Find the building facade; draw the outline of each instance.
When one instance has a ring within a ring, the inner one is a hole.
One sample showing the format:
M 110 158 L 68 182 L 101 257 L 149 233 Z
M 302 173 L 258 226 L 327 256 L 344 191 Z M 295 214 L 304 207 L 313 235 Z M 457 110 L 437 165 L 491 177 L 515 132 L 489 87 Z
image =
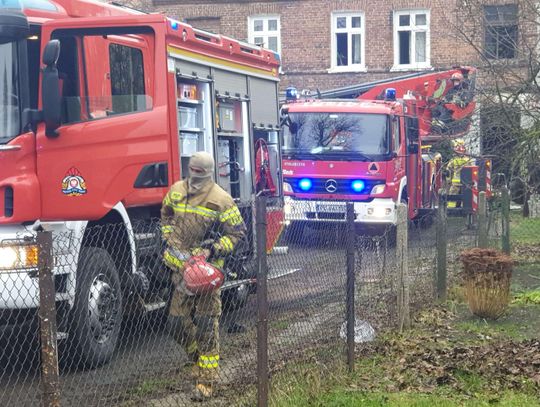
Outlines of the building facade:
M 500 114 L 500 89 L 504 90 L 510 99 L 518 89 L 528 86 L 537 75 L 540 26 L 536 0 L 256 0 L 122 0 L 136 7 L 165 13 L 170 17 L 186 22 L 200 29 L 229 36 L 272 49 L 280 54 L 282 61 L 281 89 L 293 86 L 302 91 L 324 91 L 412 73 L 418 71 L 447 69 L 457 65 L 472 65 L 479 68 L 477 82 L 477 99 L 479 108 L 470 136 L 475 152 L 489 152 L 491 144 L 498 147 L 503 139 L 499 134 L 512 134 L 506 128 L 508 114 Z M 504 142 L 510 152 L 514 142 Z M 528 89 L 527 99 L 536 91 Z M 540 103 L 538 94 L 534 103 Z
M 397 1 L 349 0 L 229 1 L 213 0 L 153 0 L 154 7 L 172 17 L 189 23 L 198 28 L 230 36 L 270 48 L 280 53 L 282 60 L 282 86 L 294 85 L 299 89 L 324 90 L 375 80 L 419 70 L 447 68 L 457 64 L 471 63 L 474 58 L 474 51 L 465 42 L 457 40 L 457 33 L 450 28 L 454 23 L 451 12 L 456 8 L 456 1 L 405 0 Z

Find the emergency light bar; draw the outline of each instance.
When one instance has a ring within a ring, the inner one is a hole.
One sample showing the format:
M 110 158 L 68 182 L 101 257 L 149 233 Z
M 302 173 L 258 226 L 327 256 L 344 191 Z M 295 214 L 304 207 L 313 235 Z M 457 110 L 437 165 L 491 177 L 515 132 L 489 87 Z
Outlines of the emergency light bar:
M 287 101 L 296 100 L 298 99 L 298 92 L 296 88 L 294 87 L 287 87 L 285 92 L 286 94 L 286 99 Z

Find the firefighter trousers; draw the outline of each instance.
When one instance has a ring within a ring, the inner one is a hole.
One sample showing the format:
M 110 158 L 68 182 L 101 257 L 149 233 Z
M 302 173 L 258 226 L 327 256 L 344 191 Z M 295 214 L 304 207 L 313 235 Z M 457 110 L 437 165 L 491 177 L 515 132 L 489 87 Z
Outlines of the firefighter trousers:
M 193 372 L 196 382 L 211 383 L 219 379 L 219 318 L 221 314 L 221 294 L 219 289 L 211 293 L 202 295 L 190 295 L 180 289 L 175 289 L 170 306 L 171 330 L 174 340 L 181 345 L 194 365 Z

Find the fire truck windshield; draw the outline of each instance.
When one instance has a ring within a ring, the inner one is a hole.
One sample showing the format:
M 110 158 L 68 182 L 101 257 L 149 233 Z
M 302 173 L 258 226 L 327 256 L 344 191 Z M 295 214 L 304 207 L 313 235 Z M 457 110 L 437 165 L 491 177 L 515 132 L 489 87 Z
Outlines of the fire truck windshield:
M 0 44 L 0 144 L 4 144 L 14 137 L 19 134 L 21 118 L 20 115 L 20 102 L 19 98 L 17 54 L 17 44 L 14 42 Z
M 381 160 L 389 154 L 389 133 L 388 116 L 383 114 L 330 113 L 289 113 L 288 119 L 283 127 L 284 154 L 297 158 L 330 159 L 341 160 Z

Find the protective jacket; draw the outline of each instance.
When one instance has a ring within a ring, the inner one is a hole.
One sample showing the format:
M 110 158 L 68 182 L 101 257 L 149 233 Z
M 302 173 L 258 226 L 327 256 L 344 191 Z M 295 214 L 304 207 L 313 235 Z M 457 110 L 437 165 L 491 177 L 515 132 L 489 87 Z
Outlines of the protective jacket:
M 164 199 L 161 211 L 162 227 L 162 232 L 169 250 L 165 251 L 164 260 L 172 269 L 181 269 L 184 263 L 196 250 L 200 250 L 200 245 L 207 237 L 210 230 L 215 227 L 220 237 L 213 244 L 211 248 L 215 257 L 221 257 L 232 252 L 235 246 L 245 233 L 245 226 L 239 210 L 231 196 L 218 185 L 211 181 L 193 194 L 188 194 L 188 182 L 184 180 L 178 182 L 173 185 Z
M 473 162 L 471 158 L 466 156 L 461 156 L 459 155 L 452 158 L 448 164 L 448 167 L 447 167 L 451 174 L 451 182 L 453 185 L 457 185 L 461 184 L 461 171 L 463 167 L 472 165 Z

